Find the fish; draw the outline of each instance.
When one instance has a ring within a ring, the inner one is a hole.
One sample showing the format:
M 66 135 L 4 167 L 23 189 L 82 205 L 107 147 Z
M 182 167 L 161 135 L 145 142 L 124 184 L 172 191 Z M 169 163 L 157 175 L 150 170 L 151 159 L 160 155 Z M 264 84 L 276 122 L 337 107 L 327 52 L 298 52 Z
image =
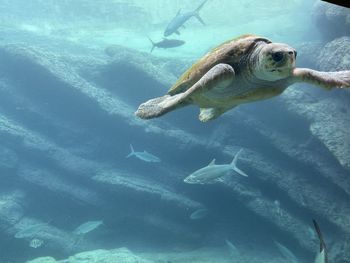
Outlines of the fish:
M 76 228 L 73 232 L 74 234 L 79 235 L 84 235 L 98 228 L 99 226 L 103 224 L 103 221 L 99 220 L 100 221 L 89 221 L 82 224 Z
M 280 243 L 276 241 L 274 241 L 275 244 L 279 251 L 284 257 L 287 260 L 292 263 L 298 263 L 299 261 L 295 255 L 287 248 Z
M 232 172 L 235 172 L 242 176 L 247 177 L 248 177 L 248 175 L 238 168 L 236 164 L 240 153 L 241 153 L 242 149 L 238 151 L 238 152 L 234 157 L 232 162 L 230 164 L 226 164 L 220 165 L 215 164 L 215 159 L 214 159 L 206 166 L 197 170 L 184 179 L 185 184 L 186 183 L 193 184 L 200 184 L 213 183 L 215 179 L 218 179 L 226 175 L 232 174 Z
M 240 253 L 236 246 L 231 242 L 227 239 L 225 239 L 225 242 L 229 250 L 231 256 L 235 258 L 235 259 L 240 257 Z
M 332 0 L 322 0 L 322 1 L 330 3 L 341 6 L 350 8 L 350 2 L 348 1 Z
M 151 38 L 148 37 L 152 44 L 151 52 L 151 54 L 155 47 L 160 48 L 166 49 L 168 48 L 172 48 L 176 47 L 181 46 L 186 42 L 182 40 L 172 39 L 162 38 L 164 39 L 158 42 L 154 42 Z
M 276 210 L 276 214 L 279 216 L 282 216 L 283 215 L 280 202 L 279 200 L 274 200 L 274 202 L 273 202 L 275 206 Z
M 147 151 L 140 152 L 134 151 L 134 149 L 132 145 L 130 143 L 130 147 L 131 151 L 126 157 L 127 158 L 134 156 L 139 159 L 146 162 L 161 162 L 160 158 L 152 154 L 147 152 Z
M 19 231 L 15 234 L 15 238 L 21 239 L 20 238 L 32 237 L 48 225 L 48 223 L 40 223 L 38 224 L 34 224 L 30 225 Z
M 206 215 L 207 217 L 208 211 L 208 210 L 204 208 L 199 209 L 195 210 L 192 214 L 191 212 L 190 219 L 195 220 L 201 219 L 205 217 Z
M 313 221 L 314 227 L 318 236 L 320 245 L 318 253 L 316 254 L 315 263 L 328 263 L 328 255 L 326 246 L 319 226 L 315 219 Z
M 184 23 L 188 21 L 191 17 L 195 17 L 204 25 L 205 25 L 204 21 L 202 19 L 199 15 L 199 12 L 204 5 L 208 0 L 204 0 L 194 11 L 192 11 L 181 13 L 181 8 L 176 15 L 169 23 L 166 28 L 164 32 L 165 37 L 170 35 L 174 33 L 180 35 L 179 29 L 180 27 L 184 27 Z
M 36 238 L 32 240 L 31 240 L 29 244 L 30 247 L 35 248 L 41 247 L 43 245 L 44 241 Z

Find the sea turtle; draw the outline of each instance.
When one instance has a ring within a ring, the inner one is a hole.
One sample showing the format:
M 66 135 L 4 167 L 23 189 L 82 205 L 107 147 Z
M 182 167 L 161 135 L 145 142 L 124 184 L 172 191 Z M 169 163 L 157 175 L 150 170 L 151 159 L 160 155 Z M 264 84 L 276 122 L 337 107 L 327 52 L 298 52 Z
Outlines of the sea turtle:
M 192 104 L 198 105 L 200 109 L 199 119 L 203 122 L 214 119 L 236 106 L 241 104 L 269 98 L 279 95 L 289 86 L 297 82 L 307 82 L 328 89 L 350 87 L 350 71 L 328 72 L 321 72 L 306 68 L 295 68 L 297 53 L 295 49 L 283 43 L 273 43 L 269 39 L 253 35 L 245 35 L 225 42 L 212 50 L 188 69 L 170 89 L 165 96 L 152 99 L 140 105 L 135 114 L 143 119 L 151 119 L 162 115 L 177 108 Z

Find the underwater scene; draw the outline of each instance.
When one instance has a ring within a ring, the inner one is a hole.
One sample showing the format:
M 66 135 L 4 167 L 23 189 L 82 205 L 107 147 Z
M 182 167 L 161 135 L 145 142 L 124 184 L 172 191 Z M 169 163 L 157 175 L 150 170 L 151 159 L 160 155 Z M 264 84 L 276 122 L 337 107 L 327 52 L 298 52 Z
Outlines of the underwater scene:
M 319 0 L 192 0 L 0 0 L 0 263 L 279 263 L 350 263 L 350 6 L 346 0 L 341 5 Z

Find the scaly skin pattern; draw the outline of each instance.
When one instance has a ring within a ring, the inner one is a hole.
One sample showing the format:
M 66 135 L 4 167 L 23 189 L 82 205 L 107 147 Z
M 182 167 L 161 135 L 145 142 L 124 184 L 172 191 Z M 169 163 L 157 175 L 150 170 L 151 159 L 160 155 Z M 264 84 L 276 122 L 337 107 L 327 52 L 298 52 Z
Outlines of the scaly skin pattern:
M 270 43 L 271 41 L 267 39 L 252 35 L 245 35 L 225 42 L 212 50 L 188 69 L 170 89 L 168 94 L 172 95 L 177 94 L 183 92 L 189 88 L 193 85 L 206 73 L 217 64 L 224 63 L 231 65 L 234 69 L 236 73 L 241 71 L 242 64 L 241 66 L 242 61 L 244 61 L 246 56 L 250 53 L 257 43 L 261 42 Z

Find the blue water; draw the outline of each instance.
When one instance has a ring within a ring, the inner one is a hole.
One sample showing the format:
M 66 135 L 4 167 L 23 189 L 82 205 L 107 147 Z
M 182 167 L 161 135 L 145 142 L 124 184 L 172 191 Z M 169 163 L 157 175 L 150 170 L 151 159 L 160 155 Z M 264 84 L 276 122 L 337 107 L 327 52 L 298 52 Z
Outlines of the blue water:
M 257 34 L 278 43 L 285 43 L 298 50 L 297 67 L 307 67 L 323 71 L 349 70 L 350 11 L 321 1 L 281 0 L 259 1 L 208 0 L 199 12 L 205 26 L 193 17 L 168 38 L 185 41 L 183 45 L 165 49 L 156 47 L 151 54 L 152 42 L 162 41 L 164 30 L 176 14 L 195 10 L 203 1 L 169 0 L 126 1 L 118 0 L 61 0 L 2 0 L 0 5 L 0 262 L 20 263 L 44 256 L 62 260 L 79 253 L 96 253 L 97 248 L 107 250 L 94 260 L 79 261 L 71 258 L 69 262 L 123 262 L 112 249 L 126 248 L 138 258 L 128 262 L 292 262 L 277 248 L 276 241 L 293 253 L 299 262 L 312 262 L 319 248 L 319 241 L 312 223 L 313 218 L 319 223 L 331 262 L 350 262 L 350 190 L 349 91 L 345 89 L 326 90 L 304 83 L 291 86 L 282 95 L 266 100 L 241 105 L 212 121 L 203 123 L 198 120 L 198 107 L 193 105 L 172 112 L 154 120 L 142 120 L 133 114 L 141 103 L 164 94 L 190 65 L 214 47 L 225 41 L 244 34 Z M 228 164 L 241 148 L 237 166 L 250 176 L 246 178 L 234 173 L 207 184 L 186 184 L 183 180 L 193 172 L 207 165 L 215 158 L 217 164 Z M 137 152 L 146 151 L 162 161 L 154 162 L 134 156 L 127 158 L 131 143 Z M 81 235 L 74 234 L 75 229 L 85 222 L 102 220 L 103 224 L 91 228 Z M 191 219 L 191 214 L 200 209 L 207 209 L 198 219 Z

